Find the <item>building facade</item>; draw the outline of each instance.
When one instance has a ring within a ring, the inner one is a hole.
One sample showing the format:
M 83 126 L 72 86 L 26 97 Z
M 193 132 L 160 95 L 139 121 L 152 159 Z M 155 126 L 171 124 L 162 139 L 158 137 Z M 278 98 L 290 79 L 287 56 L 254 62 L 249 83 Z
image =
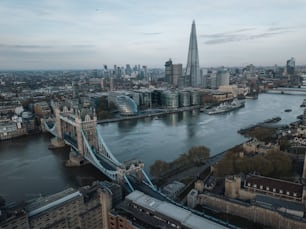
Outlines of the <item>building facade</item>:
M 77 190 L 70 188 L 55 194 L 48 196 L 39 198 L 26 205 L 24 208 L 12 211 L 15 214 L 6 214 L 6 218 L 1 214 L 7 211 L 1 209 L 0 213 L 0 228 L 3 229 L 37 229 L 35 228 L 70 229 L 80 228 L 85 229 L 108 228 L 108 213 L 112 207 L 121 201 L 122 195 L 121 187 L 117 184 L 104 181 L 102 182 L 98 181 L 89 186 L 85 186 Z

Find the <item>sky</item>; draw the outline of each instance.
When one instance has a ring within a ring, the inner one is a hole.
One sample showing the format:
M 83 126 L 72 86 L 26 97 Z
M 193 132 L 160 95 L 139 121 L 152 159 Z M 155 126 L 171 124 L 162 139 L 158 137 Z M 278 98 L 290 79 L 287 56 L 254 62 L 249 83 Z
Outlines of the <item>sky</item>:
M 0 70 L 71 69 L 81 69 L 102 68 L 104 64 L 110 67 L 114 65 L 120 66 L 140 64 L 150 67 L 163 67 L 165 63 L 170 57 L 174 63 L 180 63 L 186 66 L 190 32 L 192 21 L 195 20 L 196 24 L 198 47 L 201 67 L 231 66 L 245 66 L 249 64 L 260 66 L 285 65 L 287 59 L 295 57 L 297 65 L 306 65 L 306 0 L 255 0 L 251 1 L 241 0 L 51 0 L 0 0 Z

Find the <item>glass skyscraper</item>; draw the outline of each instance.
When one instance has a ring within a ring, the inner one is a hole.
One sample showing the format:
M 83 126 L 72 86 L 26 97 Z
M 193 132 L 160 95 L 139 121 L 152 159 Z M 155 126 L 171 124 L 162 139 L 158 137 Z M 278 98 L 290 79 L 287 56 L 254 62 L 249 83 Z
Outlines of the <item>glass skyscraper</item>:
M 186 71 L 185 76 L 185 86 L 197 87 L 200 86 L 200 76 L 199 59 L 197 42 L 196 29 L 195 21 L 193 21 L 190 36 L 189 47 L 187 63 Z

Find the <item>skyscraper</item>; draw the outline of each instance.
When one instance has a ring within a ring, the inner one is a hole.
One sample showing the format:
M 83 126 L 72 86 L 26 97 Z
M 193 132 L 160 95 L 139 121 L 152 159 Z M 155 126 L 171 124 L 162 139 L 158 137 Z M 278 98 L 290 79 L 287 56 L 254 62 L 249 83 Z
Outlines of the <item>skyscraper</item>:
M 291 59 L 287 60 L 286 65 L 287 74 L 290 75 L 294 75 L 295 71 L 295 59 L 292 57 Z
M 300 83 L 300 82 L 299 78 L 297 74 L 295 74 L 295 59 L 292 57 L 291 59 L 287 60 L 286 65 L 286 70 L 289 82 L 292 85 L 299 85 Z
M 172 83 L 172 61 L 170 58 L 169 60 L 165 62 L 165 81 L 170 84 Z
M 185 76 L 185 86 L 198 87 L 200 83 L 200 74 L 199 61 L 198 50 L 197 41 L 196 30 L 195 21 L 193 21 L 190 36 L 189 47 L 187 63 L 186 71 Z

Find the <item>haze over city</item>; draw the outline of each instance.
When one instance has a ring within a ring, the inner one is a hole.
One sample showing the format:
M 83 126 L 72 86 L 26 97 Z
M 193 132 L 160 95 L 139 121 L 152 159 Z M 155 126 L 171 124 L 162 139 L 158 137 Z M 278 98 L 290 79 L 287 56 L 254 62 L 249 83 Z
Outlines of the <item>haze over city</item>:
M 61 0 L 28 1 L 6 0 L 1 2 L 0 9 L 1 26 L 0 37 L 0 69 L 4 70 L 11 69 L 65 69 L 100 68 L 105 64 L 109 65 L 143 64 L 153 67 L 162 67 L 165 61 L 170 57 L 177 63 L 181 63 L 186 66 L 190 28 L 193 18 L 196 22 L 198 41 L 200 67 L 221 66 L 244 66 L 250 63 L 263 66 L 278 64 L 285 65 L 286 60 L 292 56 L 296 58 L 298 66 L 306 63 L 306 58 L 304 54 L 303 43 L 306 36 L 306 24 L 302 19 L 306 10 L 305 0 L 298 0 L 244 1 L 240 0 L 220 1 L 151 1 L 125 1 L 113 0 L 89 1 Z

